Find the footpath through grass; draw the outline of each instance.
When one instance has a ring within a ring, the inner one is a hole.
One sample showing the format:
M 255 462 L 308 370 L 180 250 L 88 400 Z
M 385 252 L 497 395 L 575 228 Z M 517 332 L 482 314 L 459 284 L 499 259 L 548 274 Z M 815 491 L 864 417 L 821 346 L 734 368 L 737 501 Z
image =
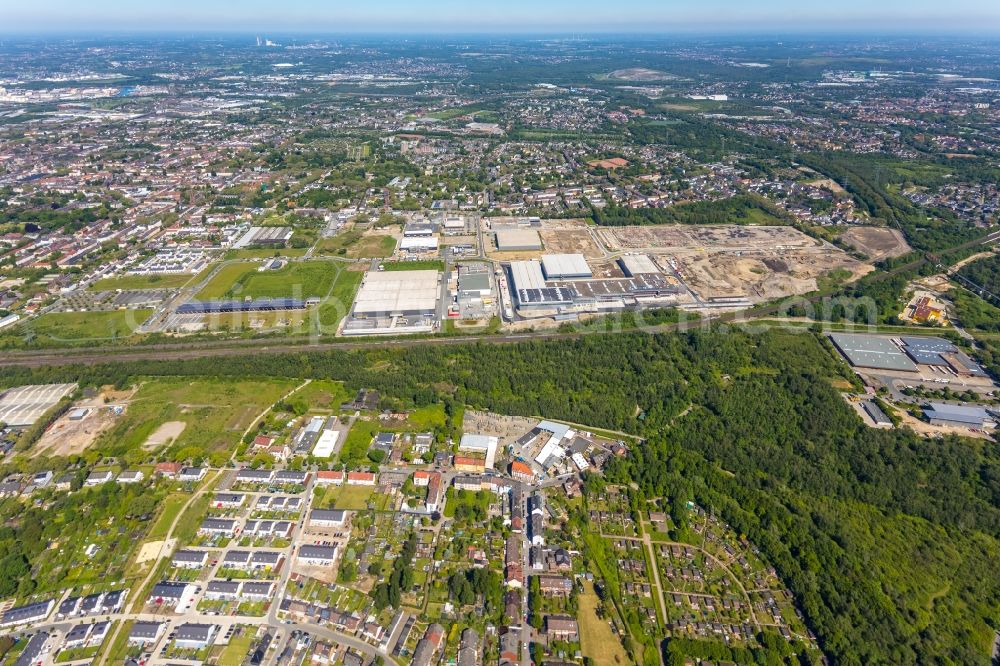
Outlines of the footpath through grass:
M 190 497 L 190 495 L 182 494 L 172 494 L 165 498 L 162 504 L 162 510 L 156 521 L 147 536 L 147 541 L 152 541 L 161 540 L 166 537 L 173 522 L 179 514 L 184 505 Z

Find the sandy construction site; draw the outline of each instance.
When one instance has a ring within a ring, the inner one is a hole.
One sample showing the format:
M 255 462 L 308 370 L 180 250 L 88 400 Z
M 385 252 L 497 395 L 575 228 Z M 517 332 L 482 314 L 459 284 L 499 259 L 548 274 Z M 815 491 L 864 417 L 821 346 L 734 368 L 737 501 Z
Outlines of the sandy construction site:
M 99 395 L 78 401 L 49 427 L 31 450 L 31 455 L 66 456 L 82 453 L 97 439 L 100 434 L 114 425 L 126 407 L 134 391 L 114 391 L 109 387 L 104 387 Z
M 872 267 L 854 259 L 841 250 L 786 226 L 695 225 L 658 225 L 637 227 L 603 228 L 597 232 L 602 241 L 614 252 L 644 253 L 656 256 L 660 264 L 671 264 L 688 287 L 704 300 L 743 297 L 755 302 L 817 290 L 817 278 L 835 271 L 846 271 L 852 281 L 871 271 Z
M 846 230 L 840 238 L 842 240 L 853 248 L 865 254 L 872 261 L 878 261 L 903 255 L 910 251 L 910 247 L 901 233 L 897 230 L 884 227 L 866 226 L 853 226 Z
M 545 220 L 539 234 L 544 245 L 546 254 L 581 254 L 590 259 L 604 258 L 607 254 L 594 238 L 595 233 L 583 220 Z

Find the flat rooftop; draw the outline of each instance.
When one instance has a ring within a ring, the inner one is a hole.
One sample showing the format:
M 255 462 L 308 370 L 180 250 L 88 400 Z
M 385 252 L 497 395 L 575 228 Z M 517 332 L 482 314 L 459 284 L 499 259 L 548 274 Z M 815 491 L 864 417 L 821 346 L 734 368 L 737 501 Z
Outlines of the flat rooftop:
M 527 290 L 538 290 L 546 288 L 545 279 L 541 269 L 541 264 L 537 261 L 532 260 L 530 261 L 515 261 L 511 262 L 510 267 L 513 284 L 514 291 Z
M 51 384 L 47 385 L 30 385 L 13 388 L 0 395 L 0 421 L 10 426 L 21 427 L 32 425 L 65 396 L 69 394 L 76 388 L 76 384 Z
M 591 277 L 593 273 L 582 254 L 554 254 L 550 255 L 543 255 L 541 259 L 543 271 L 547 279 L 552 279 L 578 277 Z
M 889 337 L 863 334 L 839 333 L 833 333 L 828 335 L 833 343 L 849 361 L 852 366 L 866 368 L 917 372 L 917 367 Z
M 414 270 L 410 271 L 390 271 L 374 272 L 370 271 L 366 274 L 358 293 L 353 310 L 354 314 L 363 316 L 435 311 L 440 293 L 439 279 L 440 273 L 435 270 Z
M 521 249 L 542 249 L 542 242 L 539 233 L 533 229 L 503 229 L 495 231 L 498 250 Z
M 623 270 L 627 276 L 633 276 L 641 274 L 656 274 L 661 272 L 649 255 L 642 254 L 640 255 L 627 255 L 620 258 L 619 262 Z

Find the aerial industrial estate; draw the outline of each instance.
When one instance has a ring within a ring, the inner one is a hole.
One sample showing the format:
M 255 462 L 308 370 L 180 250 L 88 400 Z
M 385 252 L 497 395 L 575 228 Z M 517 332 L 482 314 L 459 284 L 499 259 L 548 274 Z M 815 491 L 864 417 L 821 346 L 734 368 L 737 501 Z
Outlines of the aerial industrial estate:
M 4 38 L 0 55 L 0 666 L 314 666 L 971 664 L 1000 659 L 1000 336 L 1000 72 L 996 42 L 949 39 L 737 39 L 256 37 Z

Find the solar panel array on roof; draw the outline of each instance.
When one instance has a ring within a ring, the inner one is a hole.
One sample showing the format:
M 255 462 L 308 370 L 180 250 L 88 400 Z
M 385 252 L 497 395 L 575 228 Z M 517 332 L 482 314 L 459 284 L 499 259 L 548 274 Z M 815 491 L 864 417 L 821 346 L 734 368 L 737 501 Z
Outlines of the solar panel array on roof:
M 556 288 L 532 289 L 522 289 L 518 291 L 518 301 L 523 305 L 536 305 L 540 306 L 547 305 L 565 305 L 570 304 L 574 301 L 575 292 L 567 288 L 560 287 Z
M 611 279 L 575 280 L 570 283 L 557 281 L 550 283 L 554 286 L 560 286 L 572 288 L 581 299 L 610 300 L 627 296 L 644 297 L 651 297 L 675 294 L 680 290 L 676 285 L 672 285 L 662 274 L 641 274 L 633 278 Z
M 306 305 L 305 301 L 294 299 L 261 299 L 249 301 L 206 301 L 202 302 L 194 301 L 183 304 L 177 308 L 176 314 L 208 314 L 257 311 L 276 311 L 305 309 Z

